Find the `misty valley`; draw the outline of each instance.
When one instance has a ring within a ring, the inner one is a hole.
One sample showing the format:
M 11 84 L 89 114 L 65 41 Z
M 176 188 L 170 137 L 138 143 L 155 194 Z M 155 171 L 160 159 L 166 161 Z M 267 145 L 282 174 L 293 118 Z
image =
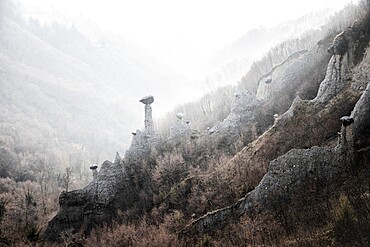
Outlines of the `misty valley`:
M 86 7 L 93 11 L 96 3 L 86 6 L 84 1 L 66 1 L 65 6 L 57 1 L 0 0 L 0 246 L 34 247 L 155 246 L 370 246 L 370 1 L 362 0 L 307 13 L 281 22 L 272 16 L 273 25 L 245 26 L 244 34 L 226 41 L 212 41 L 213 29 L 225 36 L 233 34 L 225 32 L 232 27 L 209 27 L 209 40 L 190 35 L 187 31 L 199 15 L 219 23 L 211 17 L 212 7 L 207 5 L 204 13 L 201 3 L 190 8 L 194 15 L 184 22 L 180 13 L 178 24 L 175 11 L 190 11 L 181 4 L 165 2 L 168 9 L 161 6 L 162 2 L 142 4 L 138 13 L 143 14 L 143 23 L 149 27 L 151 4 L 164 10 L 156 15 L 155 25 L 169 14 L 179 29 L 173 30 L 166 19 L 157 30 L 142 29 L 137 19 L 131 23 L 112 23 L 112 28 L 122 27 L 123 32 L 115 33 L 95 23 L 104 9 L 96 9 L 96 18 L 82 16 Z M 103 23 L 116 14 L 113 8 L 124 8 L 136 15 L 135 3 L 122 2 L 120 6 L 109 0 L 105 5 L 111 8 Z M 127 37 L 134 32 L 143 43 L 135 43 Z M 166 35 L 183 40 L 168 41 Z M 138 28 L 125 30 L 126 25 L 134 25 Z M 200 42 L 190 46 L 191 37 Z M 156 44 L 158 36 L 165 41 Z

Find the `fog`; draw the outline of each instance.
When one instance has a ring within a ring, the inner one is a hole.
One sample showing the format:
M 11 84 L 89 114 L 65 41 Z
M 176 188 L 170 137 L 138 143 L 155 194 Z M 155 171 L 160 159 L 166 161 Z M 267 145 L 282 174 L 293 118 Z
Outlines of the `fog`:
M 88 0 L 67 0 L 63 1 L 53 0 L 21 0 L 22 4 L 27 9 L 26 13 L 47 20 L 56 19 L 69 23 L 89 20 L 103 30 L 108 31 L 121 35 L 129 41 L 140 46 L 178 71 L 187 74 L 196 75 L 197 70 L 216 52 L 239 38 L 249 30 L 262 26 L 271 27 L 277 24 L 298 18 L 306 14 L 328 8 L 336 11 L 346 4 L 357 1 L 343 0 L 330 0 L 322 1 L 318 0 L 306 1 L 283 0 L 277 1 L 209 0 L 195 1 L 197 0 L 181 1 L 162 0 L 154 1 L 147 0 L 129 1 L 122 1 L 108 0 L 104 1 Z
M 149 94 L 154 95 L 153 116 L 158 119 L 178 105 L 190 102 L 219 87 L 231 84 L 236 86 L 255 59 L 267 52 L 269 48 L 291 37 L 296 37 L 307 30 L 320 27 L 330 15 L 352 1 L 344 0 L 314 1 L 243 1 L 239 0 L 217 1 L 172 1 L 168 0 L 144 1 L 38 0 L 20 0 L 16 1 L 2 0 L 0 12 L 2 17 L 0 41 L 1 47 L 2 118 L 11 123 L 17 121 L 18 127 L 13 126 L 14 135 L 29 136 L 21 140 L 23 145 L 34 146 L 35 142 L 44 145 L 52 136 L 57 143 L 63 143 L 63 148 L 67 153 L 76 149 L 84 149 L 94 153 L 97 163 L 118 151 L 123 152 L 130 144 L 131 132 L 143 127 L 143 105 L 138 102 L 141 97 Z M 9 129 L 3 127 L 3 134 L 9 137 Z M 15 9 L 14 15 L 9 14 Z
M 0 0 L 0 246 L 244 246 L 248 243 L 254 246 L 338 245 L 351 243 L 355 246 L 367 246 L 369 207 L 368 165 L 370 136 L 367 129 L 369 114 L 368 98 L 370 58 L 370 0 L 253 1 L 243 0 L 104 0 Z

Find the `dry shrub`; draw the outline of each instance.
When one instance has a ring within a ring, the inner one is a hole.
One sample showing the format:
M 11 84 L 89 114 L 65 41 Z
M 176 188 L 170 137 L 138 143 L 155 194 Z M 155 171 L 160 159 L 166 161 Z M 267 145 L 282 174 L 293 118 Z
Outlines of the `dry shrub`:
M 166 227 L 162 226 L 155 226 L 146 224 L 144 220 L 142 223 L 136 226 L 134 225 L 115 225 L 96 230 L 92 232 L 91 236 L 84 241 L 84 246 L 97 247 L 103 246 L 118 247 L 124 246 L 147 247 L 160 247 L 181 246 L 180 242 L 176 234 L 170 232 Z
M 2 205 L 0 227 L 0 236 L 4 241 L 12 243 L 17 243 L 17 245 L 30 243 L 37 244 L 41 239 L 41 230 L 45 225 L 53 211 L 57 208 L 56 201 L 57 194 L 53 195 L 49 194 L 50 190 L 42 190 L 40 184 L 36 182 L 27 181 L 23 182 L 17 182 L 10 178 L 0 179 L 0 201 Z
M 364 246 L 369 244 L 369 239 L 368 234 L 370 229 L 369 224 L 369 213 L 365 214 L 359 214 L 359 212 L 354 210 L 354 207 L 345 194 L 341 194 L 339 198 L 333 208 L 332 211 L 331 227 L 335 245 L 340 246 Z
M 159 156 L 156 161 L 157 166 L 153 174 L 153 178 L 155 182 L 156 182 L 167 191 L 176 183 L 177 183 L 184 179 L 188 174 L 188 170 L 187 166 L 184 161 L 181 154 L 177 152 L 170 153 L 166 152 L 163 156 Z
M 204 207 L 205 211 L 209 211 L 230 205 L 234 203 L 255 187 L 252 186 L 259 183 L 255 179 L 260 178 L 265 171 L 256 167 L 256 168 L 252 170 L 242 162 L 236 163 L 230 163 L 231 156 L 223 155 L 213 156 L 208 158 L 208 165 L 205 171 L 198 169 L 190 169 L 190 175 L 195 177 L 192 189 L 192 194 L 189 198 L 189 204 L 194 206 L 194 210 L 199 211 L 200 207 Z
M 240 221 L 228 225 L 224 228 L 215 232 L 213 232 L 209 235 L 198 236 L 193 239 L 187 239 L 188 246 L 212 246 L 217 247 L 226 246 L 230 247 L 237 246 L 283 246 L 281 239 L 283 239 L 284 231 L 281 226 L 277 223 L 271 215 L 262 214 L 252 218 L 245 216 L 240 219 Z

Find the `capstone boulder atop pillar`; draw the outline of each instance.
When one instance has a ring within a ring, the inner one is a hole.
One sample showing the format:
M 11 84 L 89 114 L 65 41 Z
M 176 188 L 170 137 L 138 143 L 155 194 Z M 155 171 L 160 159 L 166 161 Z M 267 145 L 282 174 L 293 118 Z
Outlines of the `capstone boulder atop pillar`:
M 140 102 L 146 105 L 152 104 L 154 101 L 154 97 L 150 95 L 148 96 L 146 96 L 141 99 Z

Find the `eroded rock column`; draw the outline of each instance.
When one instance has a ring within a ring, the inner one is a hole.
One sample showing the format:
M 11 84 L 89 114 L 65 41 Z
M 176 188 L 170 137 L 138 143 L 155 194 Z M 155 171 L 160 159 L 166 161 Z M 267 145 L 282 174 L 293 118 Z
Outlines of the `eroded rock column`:
M 91 171 L 92 169 L 93 177 L 93 181 L 96 181 L 98 176 L 97 166 L 98 167 L 95 163 L 94 165 L 90 166 Z
M 148 96 L 144 97 L 139 101 L 145 105 L 145 118 L 144 122 L 145 128 L 145 133 L 150 135 L 151 134 L 154 132 L 154 124 L 152 116 L 152 109 L 151 105 L 154 101 L 154 97 L 152 96 Z
M 347 153 L 352 156 L 353 156 L 354 149 L 353 138 L 353 133 L 352 124 L 354 123 L 354 119 L 352 117 L 348 116 L 343 116 L 340 120 L 342 124 L 341 131 L 341 135 L 340 133 L 341 139 L 341 148 L 342 152 Z

